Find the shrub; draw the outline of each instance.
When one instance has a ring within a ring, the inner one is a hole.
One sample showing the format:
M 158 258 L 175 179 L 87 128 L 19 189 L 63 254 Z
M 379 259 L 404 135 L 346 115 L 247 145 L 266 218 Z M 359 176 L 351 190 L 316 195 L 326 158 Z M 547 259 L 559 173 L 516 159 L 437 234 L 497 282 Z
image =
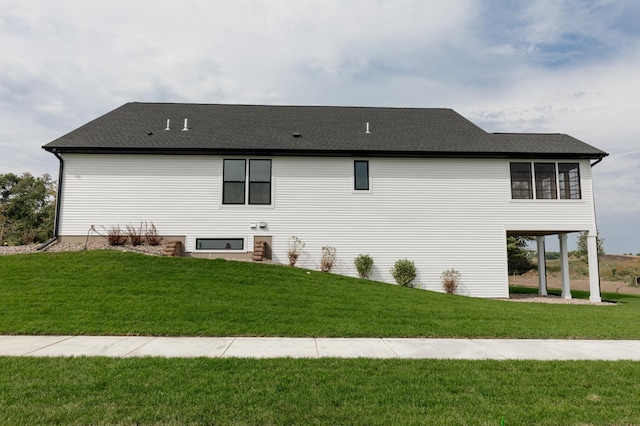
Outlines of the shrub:
M 118 226 L 113 226 L 107 230 L 107 238 L 109 246 L 118 246 L 126 244 L 127 237 L 123 234 L 122 229 Z
M 288 256 L 289 260 L 289 265 L 293 267 L 296 263 L 300 253 L 306 244 L 298 238 L 292 235 L 289 240 Z
M 143 232 L 142 223 L 141 221 L 139 228 L 135 228 L 134 226 L 130 225 L 126 225 L 127 236 L 131 245 L 134 246 L 140 246 L 143 242 Z
M 441 275 L 442 283 L 443 288 L 447 294 L 455 294 L 457 290 L 461 276 L 460 272 L 454 269 L 449 269 L 444 271 Z
M 26 245 L 33 243 L 36 241 L 36 232 L 38 232 L 34 229 L 29 229 L 31 230 L 24 231 L 21 237 L 21 244 Z
M 336 249 L 333 247 L 324 246 L 322 247 L 321 270 L 324 272 L 330 272 L 333 267 L 336 257 Z
M 364 279 L 368 278 L 371 272 L 374 263 L 372 258 L 367 254 L 359 254 L 354 260 L 354 264 L 357 270 L 360 277 Z
M 393 276 L 397 284 L 408 287 L 412 287 L 411 282 L 415 279 L 416 275 L 416 270 L 414 262 L 407 259 L 399 259 L 390 270 L 391 275 Z
M 145 221 L 145 237 L 147 244 L 151 245 L 152 246 L 156 246 L 160 244 L 163 238 L 159 236 L 157 229 L 153 223 L 152 221 L 150 228 Z

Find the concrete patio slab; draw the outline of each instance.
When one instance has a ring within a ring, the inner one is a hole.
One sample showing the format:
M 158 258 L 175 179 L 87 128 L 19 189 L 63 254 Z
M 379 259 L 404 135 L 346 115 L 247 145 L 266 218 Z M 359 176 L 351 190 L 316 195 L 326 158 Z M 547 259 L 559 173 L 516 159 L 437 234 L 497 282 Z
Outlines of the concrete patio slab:
M 112 337 L 104 336 L 75 336 L 55 344 L 46 346 L 31 353 L 32 356 L 64 356 L 69 357 L 88 356 L 122 357 L 139 348 L 153 339 L 153 337 L 123 336 Z
M 481 340 L 465 339 L 431 339 L 427 338 L 421 339 L 386 338 L 385 340 L 397 355 L 401 358 L 426 359 L 469 359 L 473 360 L 490 359 L 504 359 L 504 357 L 483 344 Z
M 560 345 L 558 340 L 526 339 L 509 339 L 499 340 L 494 339 L 490 340 L 475 340 L 489 351 L 493 351 L 503 359 L 530 360 L 577 360 L 592 359 L 587 353 L 579 351 L 568 345 Z
M 215 338 L 193 337 L 179 337 L 175 338 L 165 337 L 157 337 L 132 352 L 127 356 L 144 357 L 221 357 L 230 346 L 234 342 L 235 338 Z
M 310 358 L 328 357 L 351 358 L 454 359 L 479 360 L 483 359 L 556 360 L 631 360 L 640 361 L 640 341 L 632 340 L 483 339 L 375 338 L 338 338 L 222 337 L 218 338 L 178 337 L 111 336 L 0 336 L 0 356 L 58 356 L 65 357 L 88 356 L 127 357 L 181 357 Z
M 318 353 L 314 338 L 285 338 L 271 337 L 263 338 L 237 337 L 223 355 L 223 357 L 236 357 L 269 358 L 286 357 L 295 358 L 318 358 Z
M 584 359 L 592 359 L 616 361 L 619 360 L 629 360 L 640 361 L 640 341 L 624 340 L 609 340 L 605 341 L 595 340 L 557 340 L 557 345 L 580 353 L 584 354 Z
M 29 355 L 35 351 L 61 342 L 68 339 L 72 338 L 72 336 L 0 336 L 0 356 L 20 356 Z
M 386 344 L 384 339 L 366 338 L 316 338 L 316 342 L 318 350 L 318 355 L 321 357 L 358 358 L 364 357 L 369 358 L 397 358 L 396 353 Z

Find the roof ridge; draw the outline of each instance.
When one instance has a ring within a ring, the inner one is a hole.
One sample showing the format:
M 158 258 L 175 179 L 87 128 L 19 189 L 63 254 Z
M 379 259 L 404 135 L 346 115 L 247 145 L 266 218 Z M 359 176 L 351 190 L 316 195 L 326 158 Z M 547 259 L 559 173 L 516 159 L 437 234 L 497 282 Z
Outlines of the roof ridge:
M 157 102 L 135 101 L 131 101 L 126 103 L 127 104 L 148 105 L 197 106 L 235 106 L 258 107 L 294 108 L 334 108 L 357 109 L 369 109 L 402 110 L 425 110 L 456 111 L 452 108 L 448 107 L 413 107 L 391 106 L 336 105 L 306 105 L 284 104 L 261 104 L 239 103 L 215 103 L 193 102 Z

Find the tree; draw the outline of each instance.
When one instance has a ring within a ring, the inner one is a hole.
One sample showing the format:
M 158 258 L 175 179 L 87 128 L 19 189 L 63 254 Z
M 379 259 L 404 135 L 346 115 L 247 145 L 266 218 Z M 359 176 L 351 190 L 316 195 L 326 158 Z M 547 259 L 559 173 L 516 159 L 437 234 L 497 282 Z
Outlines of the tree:
M 55 183 L 48 174 L 36 178 L 29 173 L 23 173 L 20 177 L 13 173 L 0 175 L 0 243 L 5 243 L 13 245 L 37 242 L 43 242 L 52 237 L 55 217 L 55 200 L 56 194 Z
M 508 236 L 507 241 L 508 269 L 509 274 L 516 275 L 522 274 L 534 268 L 534 266 L 530 258 L 531 254 L 526 248 L 528 242 L 534 239 L 531 237 L 516 236 L 518 237 Z
M 588 233 L 589 232 L 585 231 L 578 234 L 577 243 L 577 249 L 576 251 L 578 256 L 584 259 L 588 257 Z M 596 236 L 597 248 L 597 255 L 604 255 L 605 253 L 603 246 L 604 239 L 599 238 L 599 231 Z

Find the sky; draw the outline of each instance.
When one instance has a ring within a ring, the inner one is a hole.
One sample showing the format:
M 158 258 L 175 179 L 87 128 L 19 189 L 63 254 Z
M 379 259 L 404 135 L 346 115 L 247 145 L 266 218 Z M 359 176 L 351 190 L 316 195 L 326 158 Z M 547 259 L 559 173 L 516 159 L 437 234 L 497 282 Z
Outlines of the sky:
M 452 108 L 488 132 L 566 133 L 611 154 L 593 169 L 598 227 L 607 253 L 640 253 L 640 24 L 640 1 L 634 0 L 183 0 L 177 3 L 153 0 L 0 0 L 0 173 L 48 173 L 57 178 L 58 160 L 40 147 L 127 102 L 173 102 Z

